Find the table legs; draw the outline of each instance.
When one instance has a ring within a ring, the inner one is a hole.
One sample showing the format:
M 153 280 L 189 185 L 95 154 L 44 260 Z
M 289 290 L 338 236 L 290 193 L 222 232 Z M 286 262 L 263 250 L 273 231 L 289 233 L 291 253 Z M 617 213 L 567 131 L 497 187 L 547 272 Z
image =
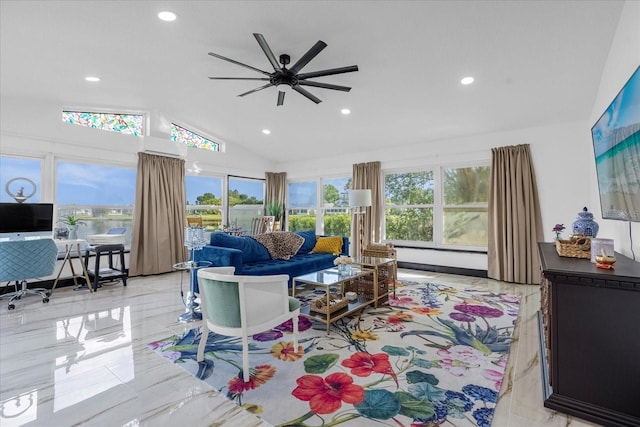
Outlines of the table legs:
M 65 244 L 65 256 L 62 264 L 59 270 L 50 293 L 51 296 L 56 287 L 65 265 L 68 261 L 72 274 L 72 278 L 76 287 L 79 287 L 78 283 L 76 279 L 77 275 L 73 266 L 71 252 L 73 248 L 73 244 Z M 76 246 L 78 257 L 80 261 L 81 266 L 83 275 L 86 281 L 87 286 L 90 292 L 94 292 L 84 260 L 82 258 L 82 254 L 80 249 L 80 243 L 77 243 Z
M 198 305 L 195 301 L 195 279 L 196 269 L 192 267 L 189 272 L 190 282 L 189 292 L 187 297 L 186 312 L 182 314 L 178 317 L 179 322 L 186 323 L 202 320 L 202 313 L 195 311 Z

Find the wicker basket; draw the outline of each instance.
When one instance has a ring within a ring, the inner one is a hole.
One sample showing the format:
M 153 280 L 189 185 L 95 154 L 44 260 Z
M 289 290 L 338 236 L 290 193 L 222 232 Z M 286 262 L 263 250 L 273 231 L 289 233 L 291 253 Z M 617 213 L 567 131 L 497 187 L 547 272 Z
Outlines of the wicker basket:
M 397 261 L 397 252 L 393 245 L 389 243 L 385 244 L 375 243 L 371 243 L 363 251 L 363 256 L 366 256 L 380 258 L 390 258 Z M 379 277 L 380 276 L 384 276 L 384 280 L 395 285 L 395 281 L 397 278 L 396 263 L 394 263 L 392 267 L 388 268 L 386 266 L 379 269 Z M 379 289 L 379 294 L 381 295 L 387 292 L 387 289 Z M 383 279 L 379 278 L 379 282 Z
M 335 299 L 331 296 L 331 300 L 333 303 L 327 306 L 326 303 L 326 297 L 322 297 L 314 299 L 310 303 L 310 310 L 316 312 L 325 314 L 334 312 L 343 308 L 348 305 L 348 300 L 343 297 L 340 299 Z
M 370 300 L 374 298 L 374 290 L 373 275 L 368 275 L 359 277 L 344 283 L 344 292 L 355 292 L 359 296 L 363 296 L 366 300 Z M 378 275 L 378 295 L 383 295 L 387 293 L 390 279 L 391 269 L 383 268 L 379 268 Z M 386 298 L 381 300 L 386 302 Z
M 392 244 L 386 244 L 372 243 L 363 249 L 363 256 L 375 257 L 382 258 L 388 258 L 397 259 L 397 253 Z
M 559 255 L 563 257 L 581 258 L 590 259 L 591 257 L 591 237 L 579 235 L 573 235 L 570 240 L 562 240 L 560 239 L 556 240 L 556 249 Z

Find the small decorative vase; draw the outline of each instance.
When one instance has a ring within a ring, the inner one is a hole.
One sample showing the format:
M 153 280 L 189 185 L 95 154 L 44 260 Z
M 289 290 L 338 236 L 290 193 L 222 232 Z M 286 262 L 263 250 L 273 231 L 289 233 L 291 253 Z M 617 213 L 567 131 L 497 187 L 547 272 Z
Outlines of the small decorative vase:
M 338 270 L 339 274 L 348 274 L 350 269 L 350 266 L 347 264 L 339 264 L 338 266 Z
M 594 238 L 596 237 L 599 230 L 599 225 L 593 219 L 593 214 L 588 211 L 587 207 L 584 207 L 582 212 L 579 212 L 577 220 L 574 222 L 572 228 L 573 234 L 580 234 Z
M 68 225 L 69 234 L 68 238 L 70 239 L 68 240 L 77 240 L 78 238 L 77 230 L 78 226 L 76 225 L 70 225 L 69 227 Z

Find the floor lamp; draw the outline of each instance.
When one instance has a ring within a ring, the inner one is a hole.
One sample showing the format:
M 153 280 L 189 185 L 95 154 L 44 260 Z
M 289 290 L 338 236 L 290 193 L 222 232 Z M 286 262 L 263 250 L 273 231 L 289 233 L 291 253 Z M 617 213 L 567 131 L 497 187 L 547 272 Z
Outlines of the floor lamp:
M 362 256 L 363 252 L 363 241 L 364 237 L 363 222 L 363 217 L 366 213 L 366 207 L 370 207 L 372 205 L 371 198 L 371 189 L 358 189 L 356 190 L 349 190 L 349 206 L 357 217 L 358 221 L 359 235 L 359 255 Z

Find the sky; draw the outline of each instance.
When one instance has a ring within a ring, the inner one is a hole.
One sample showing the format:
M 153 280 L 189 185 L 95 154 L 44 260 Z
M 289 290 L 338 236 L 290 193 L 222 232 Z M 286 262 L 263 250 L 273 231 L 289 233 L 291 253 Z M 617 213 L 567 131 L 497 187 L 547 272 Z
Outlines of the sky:
M 59 161 L 57 173 L 58 181 L 56 189 L 57 193 L 56 204 L 70 204 L 108 206 L 127 206 L 134 205 L 136 172 L 135 168 L 126 168 Z M 7 182 L 14 178 L 23 177 L 32 180 L 36 185 L 36 194 L 27 201 L 33 203 L 40 202 L 40 160 L 0 157 L 0 189 L 4 190 Z M 194 203 L 197 196 L 210 192 L 219 198 L 222 191 L 222 178 L 218 178 L 195 176 L 187 176 L 187 202 Z M 230 188 L 261 200 L 264 196 L 264 180 L 247 180 L 239 178 L 230 178 Z M 31 193 L 31 186 L 28 182 L 16 180 L 10 184 L 10 191 L 15 195 L 22 186 L 26 194 Z M 12 202 L 15 200 L 5 191 L 1 191 L 0 202 Z

